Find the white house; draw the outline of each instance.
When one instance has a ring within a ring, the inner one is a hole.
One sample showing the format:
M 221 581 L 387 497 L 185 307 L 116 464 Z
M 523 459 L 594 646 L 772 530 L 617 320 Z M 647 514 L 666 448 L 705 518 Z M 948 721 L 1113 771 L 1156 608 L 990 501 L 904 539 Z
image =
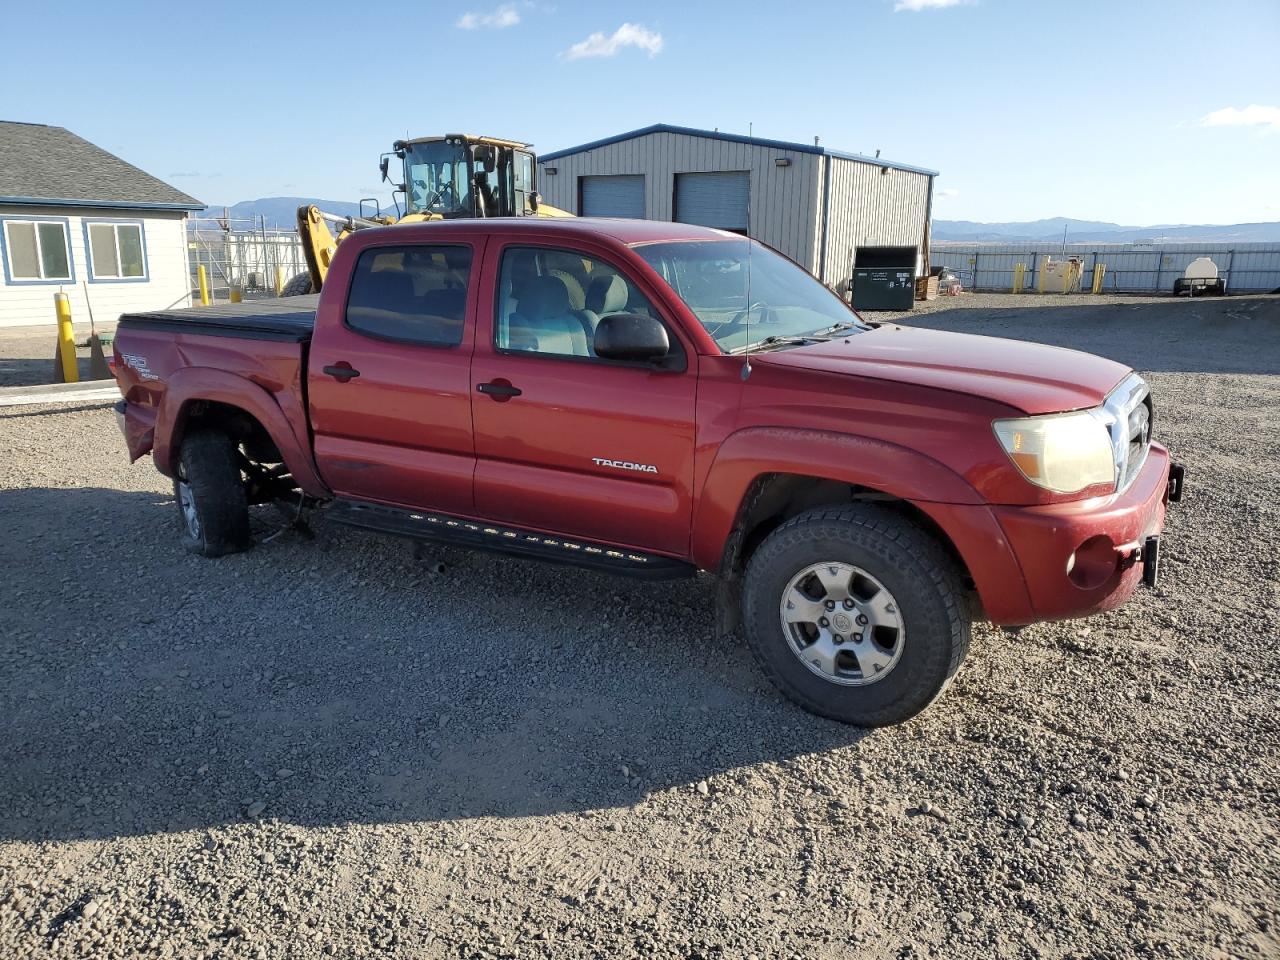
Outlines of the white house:
M 204 204 L 61 127 L 0 121 L 0 327 L 55 323 L 53 294 L 60 291 L 69 294 L 76 324 L 114 322 L 122 312 L 190 305 L 190 284 L 185 223 L 189 212 Z

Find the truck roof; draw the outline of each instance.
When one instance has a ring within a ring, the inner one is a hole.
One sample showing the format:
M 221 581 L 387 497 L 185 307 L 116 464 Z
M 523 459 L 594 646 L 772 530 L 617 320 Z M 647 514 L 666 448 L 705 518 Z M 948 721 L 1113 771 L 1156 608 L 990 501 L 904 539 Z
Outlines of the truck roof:
M 496 233 L 508 234 L 530 233 L 560 235 L 567 237 L 598 237 L 603 235 L 627 245 L 684 240 L 709 240 L 744 239 L 741 235 L 728 231 L 676 222 L 612 218 L 560 217 L 504 217 L 481 219 L 470 218 L 363 229 L 358 234 L 367 236 L 379 231 L 390 231 L 392 235 L 420 241 L 425 238 L 438 236 L 442 233 Z M 409 231 L 420 231 L 416 236 Z

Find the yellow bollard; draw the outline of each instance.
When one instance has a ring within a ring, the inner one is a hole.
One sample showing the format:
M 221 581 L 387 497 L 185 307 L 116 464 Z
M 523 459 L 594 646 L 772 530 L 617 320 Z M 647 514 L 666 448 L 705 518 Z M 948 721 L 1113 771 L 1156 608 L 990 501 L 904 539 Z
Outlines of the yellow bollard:
M 78 366 L 69 298 L 65 293 L 58 292 L 54 296 L 58 328 L 58 345 L 57 350 L 63 382 L 70 383 L 79 381 Z
M 1023 263 L 1014 263 L 1012 294 L 1019 294 L 1024 290 L 1026 265 Z
M 203 306 L 210 306 L 210 299 L 207 275 L 205 266 L 202 264 L 198 266 L 198 279 L 200 295 L 200 301 Z
M 277 296 L 280 296 L 285 284 L 285 272 L 283 266 L 277 265 L 275 272 L 275 291 Z
M 1106 265 L 1095 263 L 1094 268 L 1091 292 L 1096 295 L 1102 293 L 1102 287 L 1106 272 Z
M 231 303 L 238 303 L 242 302 L 242 293 L 239 285 L 232 285 L 229 292 L 229 299 Z

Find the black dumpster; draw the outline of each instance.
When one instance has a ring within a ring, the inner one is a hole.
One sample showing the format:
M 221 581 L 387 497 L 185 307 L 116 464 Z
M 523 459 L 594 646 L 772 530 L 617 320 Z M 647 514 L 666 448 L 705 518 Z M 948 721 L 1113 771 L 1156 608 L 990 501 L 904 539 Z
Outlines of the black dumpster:
M 861 247 L 857 249 L 853 278 L 852 305 L 855 309 L 904 311 L 913 309 L 915 297 L 915 275 L 917 252 L 916 247 Z

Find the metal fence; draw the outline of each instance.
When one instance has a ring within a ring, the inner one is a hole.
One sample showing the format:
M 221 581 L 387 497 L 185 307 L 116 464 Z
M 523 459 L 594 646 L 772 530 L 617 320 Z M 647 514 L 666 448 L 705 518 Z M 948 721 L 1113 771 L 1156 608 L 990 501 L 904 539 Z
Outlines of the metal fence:
M 1280 288 L 1280 243 L 1204 244 L 976 244 L 935 241 L 930 252 L 933 267 L 945 266 L 957 274 L 967 289 L 999 291 L 1012 289 L 1015 263 L 1026 264 L 1025 288 L 1035 291 L 1044 262 L 1049 259 L 1059 261 L 1074 257 L 1081 259 L 1083 265 L 1082 290 L 1091 290 L 1096 265 L 1106 265 L 1101 289 L 1105 292 L 1157 293 L 1172 292 L 1174 280 L 1182 276 L 1188 264 L 1200 257 L 1209 257 L 1216 264 L 1229 292 L 1272 292 Z
M 194 218 L 188 221 L 188 254 L 192 288 L 198 297 L 198 268 L 204 265 L 213 298 L 227 300 L 232 286 L 238 286 L 246 297 L 277 295 L 277 282 L 285 282 L 308 269 L 297 231 L 266 227 L 264 218 L 256 217 L 251 220 Z

